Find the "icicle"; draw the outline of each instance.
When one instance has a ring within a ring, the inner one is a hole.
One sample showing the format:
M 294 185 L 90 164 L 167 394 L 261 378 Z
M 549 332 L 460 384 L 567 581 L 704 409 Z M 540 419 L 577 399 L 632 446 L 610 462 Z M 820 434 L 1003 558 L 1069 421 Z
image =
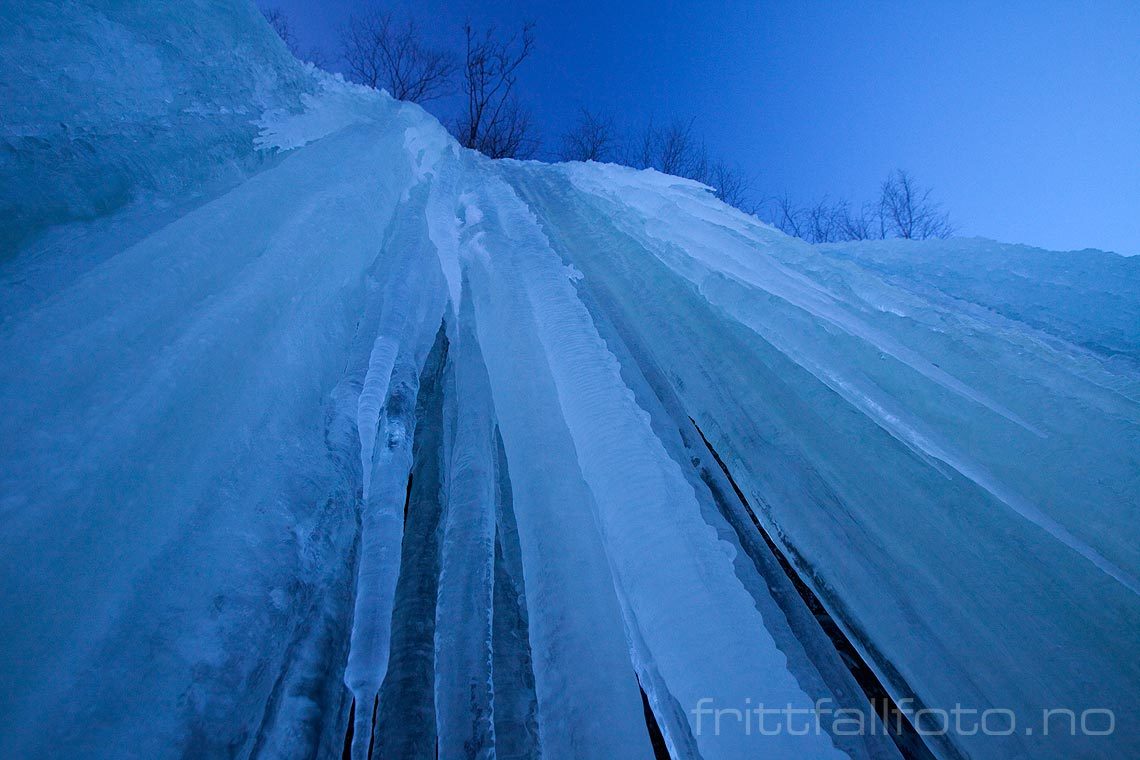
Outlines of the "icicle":
M 380 694 L 380 703 L 374 731 L 373 758 L 433 757 L 436 745 L 434 685 L 435 615 L 439 576 L 439 551 L 446 468 L 443 456 L 444 418 L 453 414 L 454 388 L 450 378 L 453 363 L 447 361 L 449 345 L 442 326 L 420 378 L 420 389 L 416 405 L 416 428 L 413 446 L 414 466 L 410 481 L 399 570 L 393 610 L 389 661 Z
M 436 616 L 436 702 L 440 757 L 491 758 L 494 754 L 492 663 L 492 624 L 495 538 L 495 491 L 494 432 L 489 383 L 474 332 L 472 308 L 468 297 L 461 308 L 455 357 L 458 416 L 450 466 L 448 498 L 443 540 L 440 587 Z
M 501 436 L 496 428 L 495 438 L 496 456 L 496 545 L 493 624 L 493 654 L 495 749 L 497 758 L 520 760 L 539 757 L 538 714 L 535 691 L 533 661 L 528 632 L 529 627 L 522 567 L 510 476 Z
M 480 348 L 485 360 L 510 471 L 510 479 L 525 588 L 541 751 L 547 757 L 622 758 L 651 757 L 651 747 L 611 572 L 591 508 L 592 497 L 580 474 L 573 442 L 566 427 L 543 347 L 533 329 L 533 316 L 520 291 L 498 270 L 496 258 L 486 255 L 482 242 L 501 242 L 494 205 L 484 213 L 469 202 L 466 217 L 484 220 L 465 238 L 463 256 L 470 282 Z M 482 194 L 471 200 L 487 201 Z
M 392 613 L 403 533 L 403 511 L 411 465 L 419 374 L 439 325 L 445 292 L 436 257 L 427 242 L 421 217 L 426 188 L 419 188 L 398 213 L 386 247 L 397 252 L 386 286 L 378 331 L 358 405 L 357 419 L 363 473 L 362 534 L 352 638 L 345 680 L 357 700 L 354 719 L 353 758 L 366 758 L 373 731 L 377 697 L 388 663 Z
M 687 712 L 706 699 L 718 704 L 746 705 L 754 700 L 806 709 L 813 703 L 788 670 L 786 657 L 776 646 L 711 527 L 702 520 L 693 489 L 651 429 L 649 418 L 621 377 L 619 364 L 604 342 L 530 210 L 507 185 L 490 182 L 485 193 L 502 236 L 487 234 L 484 241 L 502 284 L 492 292 L 498 300 L 511 288 L 528 318 L 487 325 L 481 309 L 479 328 L 496 327 L 496 349 L 523 340 L 522 332 L 533 331 L 528 340 L 539 355 L 531 363 L 548 369 L 559 413 L 572 445 L 566 451 L 592 496 L 579 502 L 592 508 L 632 641 L 640 654 L 660 674 L 663 688 L 655 688 L 657 707 L 665 700 L 665 687 Z M 742 731 L 711 732 L 699 723 L 692 727 L 701 754 L 707 757 L 749 756 L 759 750 L 761 738 Z M 826 735 L 763 736 L 763 746 L 776 754 L 810 757 L 842 757 Z M 487 360 L 496 386 L 513 382 L 507 362 Z M 503 425 L 508 452 L 521 429 Z M 693 652 L 701 651 L 701 669 L 691 667 Z M 532 409 L 527 425 L 544 413 Z

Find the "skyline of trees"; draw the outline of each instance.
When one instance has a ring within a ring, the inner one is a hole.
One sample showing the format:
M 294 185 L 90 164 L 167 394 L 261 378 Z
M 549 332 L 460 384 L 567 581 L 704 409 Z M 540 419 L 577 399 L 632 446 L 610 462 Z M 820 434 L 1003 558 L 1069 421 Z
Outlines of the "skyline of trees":
M 913 176 L 905 170 L 895 168 L 880 185 L 878 198 L 855 209 L 847 200 L 832 202 L 825 198 L 806 206 L 798 206 L 790 201 L 786 194 L 772 199 L 768 209 L 771 223 L 786 233 L 813 243 L 824 243 L 893 238 L 914 239 L 947 238 L 953 235 L 955 228 L 940 204 L 934 201 L 932 189 L 918 185 Z
M 464 96 L 465 109 L 454 123 L 452 132 L 464 147 L 474 149 L 492 158 L 532 158 L 538 149 L 539 141 L 530 113 L 520 100 L 516 89 L 518 69 L 534 50 L 534 23 L 526 22 L 520 31 L 508 37 L 500 36 L 492 26 L 479 34 L 468 19 L 464 29 L 465 54 L 461 72 L 461 90 Z
M 534 158 L 621 163 L 639 169 L 649 168 L 708 184 L 720 200 L 770 223 L 788 234 L 816 243 L 889 238 L 920 239 L 949 237 L 956 231 L 946 211 L 933 198 L 933 189 L 919 185 L 907 170 L 894 168 L 880 185 L 877 199 L 858 205 L 844 199 L 833 201 L 826 197 L 802 206 L 795 203 L 787 195 L 757 196 L 757 180 L 734 164 L 710 155 L 693 119 L 685 120 L 675 115 L 660 123 L 651 117 L 642 128 L 623 133 L 615 116 L 580 105 L 577 116 L 544 151 L 535 121 L 518 88 L 518 71 L 536 49 L 535 23 L 526 21 L 519 31 L 504 36 L 493 25 L 479 30 L 469 18 L 464 25 L 462 56 L 427 43 L 413 16 L 401 17 L 372 5 L 350 16 L 340 33 L 340 52 L 349 79 L 374 88 L 384 88 L 395 98 L 421 104 L 453 96 L 458 99 L 457 116 L 442 119 L 460 144 L 494 158 Z M 287 16 L 275 7 L 262 7 L 262 14 L 295 56 L 328 69 L 328 55 L 315 49 L 302 54 Z
M 425 43 L 414 19 L 395 19 L 391 12 L 384 12 L 371 8 L 350 16 L 340 33 L 341 54 L 348 69 L 348 78 L 374 88 L 386 88 L 393 97 L 422 104 L 449 94 L 453 87 L 452 81 L 458 67 L 455 57 L 449 51 L 436 49 Z

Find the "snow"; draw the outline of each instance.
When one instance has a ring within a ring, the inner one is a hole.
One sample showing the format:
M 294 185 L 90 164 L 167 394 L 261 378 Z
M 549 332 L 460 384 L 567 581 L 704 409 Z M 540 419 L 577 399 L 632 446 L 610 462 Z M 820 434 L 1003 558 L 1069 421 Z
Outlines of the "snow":
M 0 12 L 2 218 L 0 265 L 0 679 L 0 753 L 6 757 L 325 756 L 341 753 L 351 724 L 353 756 L 439 752 L 441 757 L 651 757 L 643 695 L 673 757 L 898 757 L 890 738 L 825 730 L 764 736 L 727 713 L 718 732 L 700 708 L 809 710 L 820 702 L 875 718 L 851 673 L 751 522 L 757 520 L 896 700 L 934 708 L 1009 709 L 1029 728 L 1046 709 L 1113 710 L 1112 736 L 954 733 L 926 738 L 936 756 L 1124 756 L 1140 752 L 1140 660 L 1140 285 L 1140 261 L 1097 252 L 1055 253 L 979 240 L 807 245 L 717 201 L 702 184 L 611 165 L 492 161 L 460 148 L 425 111 L 292 60 L 250 4 L 206 1 L 159 5 L 25 3 Z
M 266 110 L 257 122 L 258 133 L 252 144 L 262 150 L 286 151 L 301 147 L 355 124 L 373 122 L 384 118 L 394 105 L 387 93 L 347 82 L 339 75 L 332 75 L 318 69 L 311 64 L 307 64 L 308 74 L 315 79 L 316 93 L 303 92 L 300 96 L 300 110 L 284 108 Z

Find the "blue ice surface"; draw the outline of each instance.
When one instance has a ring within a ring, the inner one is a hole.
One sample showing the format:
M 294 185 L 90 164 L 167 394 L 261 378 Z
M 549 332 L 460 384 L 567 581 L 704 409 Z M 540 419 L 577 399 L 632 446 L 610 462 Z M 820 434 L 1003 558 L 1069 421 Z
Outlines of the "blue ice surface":
M 0 755 L 323 757 L 341 751 L 351 724 L 355 757 L 372 745 L 409 747 L 428 734 L 450 753 L 637 758 L 653 754 L 643 698 L 668 749 L 676 757 L 896 757 L 890 739 L 828 731 L 763 736 L 728 717 L 719 731 L 699 706 L 742 711 L 762 703 L 801 711 L 825 702 L 869 715 L 866 698 L 751 526 L 750 511 L 896 700 L 933 709 L 1011 710 L 1020 725 L 1006 736 L 954 731 L 926 741 L 936 756 L 1123 756 L 1139 752 L 1140 624 L 1140 261 L 1094 251 L 1050 252 L 982 240 L 883 241 L 810 247 L 726 206 L 691 181 L 609 165 L 495 162 L 461 149 L 426 112 L 297 63 L 250 4 L 236 0 L 166 4 L 34 2 L 1 7 L 0 256 Z M 1092 731 L 1040 730 L 1046 709 L 1093 716 Z M 1115 720 L 1111 735 L 1094 735 L 1108 710 Z

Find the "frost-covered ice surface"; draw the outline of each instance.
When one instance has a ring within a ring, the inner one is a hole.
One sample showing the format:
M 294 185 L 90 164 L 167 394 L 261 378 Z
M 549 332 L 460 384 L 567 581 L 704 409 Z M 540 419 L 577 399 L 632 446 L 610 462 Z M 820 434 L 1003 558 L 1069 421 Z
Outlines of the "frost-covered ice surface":
M 1012 710 L 1017 729 L 927 737 L 937 756 L 1126 756 L 1140 752 L 1140 520 L 1140 261 L 1096 252 L 1052 253 L 976 240 L 809 247 L 715 201 L 705 188 L 673 177 L 610 166 L 493 162 L 462 149 L 424 112 L 293 62 L 251 6 L 236 1 L 154 4 L 28 2 L 0 7 L 2 229 L 0 271 L 0 754 L 6 757 L 324 756 L 393 757 L 652 757 L 651 730 L 675 757 L 895 757 L 857 683 L 751 523 L 749 508 L 896 699 L 914 709 Z M 866 735 L 810 730 L 799 716 L 775 737 L 696 709 L 807 708 L 820 703 L 864 713 Z M 1111 736 L 1071 735 L 1063 716 L 1042 736 L 1043 709 L 1114 711 Z

